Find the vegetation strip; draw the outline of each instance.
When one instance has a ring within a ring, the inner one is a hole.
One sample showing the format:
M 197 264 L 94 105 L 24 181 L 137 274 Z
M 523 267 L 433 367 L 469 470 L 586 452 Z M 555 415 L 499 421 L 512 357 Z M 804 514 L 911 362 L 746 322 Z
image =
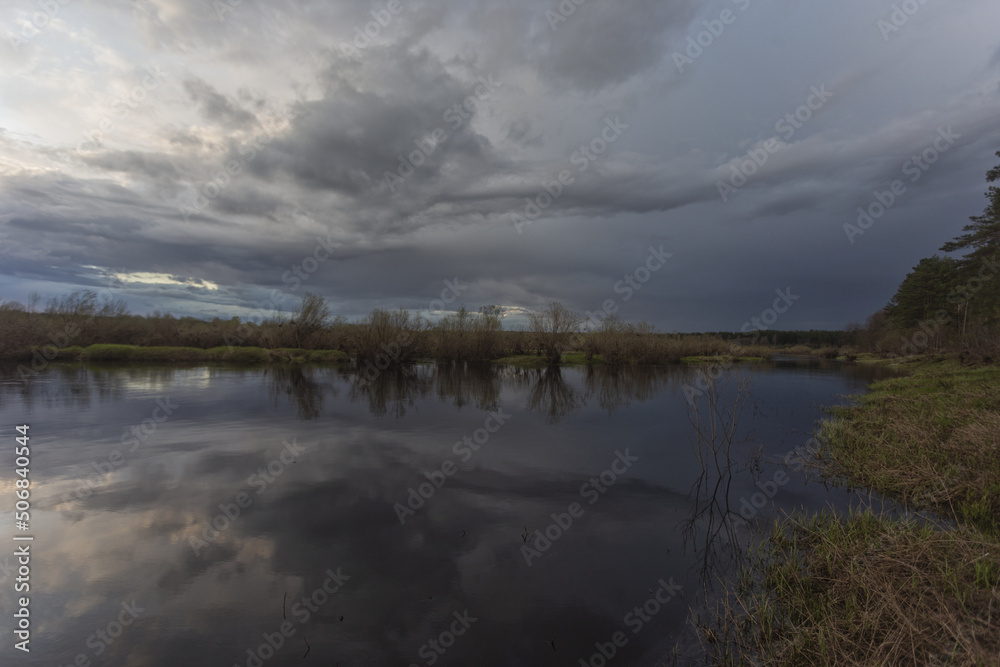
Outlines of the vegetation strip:
M 52 361 L 121 362 L 215 362 L 244 364 L 277 362 L 296 363 L 342 363 L 350 361 L 350 356 L 338 350 L 310 350 L 283 348 L 271 349 L 248 347 L 219 347 L 207 349 L 188 347 L 148 347 L 129 345 L 94 344 L 86 347 L 75 346 L 59 349 Z
M 794 515 L 776 523 L 769 536 L 751 555 L 736 589 L 720 607 L 719 626 L 727 641 L 716 643 L 716 658 L 720 664 L 740 664 L 748 660 L 777 665 L 926 665 L 930 664 L 997 665 L 1000 654 L 1000 382 L 1000 367 L 963 368 L 949 360 L 916 365 L 911 375 L 877 383 L 852 406 L 833 410 L 834 416 L 821 430 L 830 469 L 914 508 L 934 509 L 949 521 L 947 526 L 882 516 L 864 508 L 841 518 L 826 511 L 809 517 Z

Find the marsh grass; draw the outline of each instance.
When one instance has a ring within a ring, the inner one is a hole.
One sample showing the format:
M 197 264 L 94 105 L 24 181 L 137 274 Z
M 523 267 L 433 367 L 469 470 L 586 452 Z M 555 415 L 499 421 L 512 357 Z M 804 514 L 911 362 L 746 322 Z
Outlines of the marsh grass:
M 962 369 L 950 361 L 920 366 L 911 375 L 878 382 L 851 406 L 830 409 L 833 418 L 824 424 L 820 435 L 827 444 L 831 466 L 853 481 L 918 508 L 928 508 L 993 535 L 1000 535 L 1000 366 Z
M 716 644 L 715 664 L 822 665 L 997 665 L 1000 654 L 1000 543 L 966 527 L 950 531 L 908 520 L 886 518 L 866 509 L 839 518 L 827 513 L 776 522 L 767 540 L 752 553 L 750 566 L 744 569 L 736 591 L 718 604 L 724 630 L 734 640 L 728 644 Z
M 69 347 L 60 349 L 53 360 L 67 362 L 77 361 L 88 362 L 168 363 L 189 362 L 194 363 L 219 362 L 245 364 L 268 363 L 349 363 L 351 358 L 345 353 L 337 350 L 270 349 L 247 347 L 219 347 L 208 349 L 185 347 L 148 347 L 129 345 L 96 344 L 85 347 Z
M 603 320 L 599 329 L 581 335 L 576 346 L 588 360 L 597 360 L 608 365 L 617 366 L 688 362 L 712 362 L 722 359 L 732 360 L 747 359 L 763 360 L 772 358 L 775 350 L 769 346 L 724 339 L 714 335 L 690 334 L 670 334 L 656 333 L 651 325 L 644 323 L 633 324 L 621 322 L 612 316 Z
M 548 365 L 548 361 L 541 356 L 529 355 L 515 355 L 496 359 L 493 363 L 504 365 L 514 366 L 519 368 L 534 369 L 543 368 Z
M 826 446 L 827 470 L 916 508 L 936 510 L 948 523 L 887 517 L 864 507 L 839 517 L 829 511 L 809 516 L 793 515 L 775 523 L 769 535 L 755 546 L 735 588 L 729 588 L 717 608 L 715 627 L 703 631 L 714 664 L 828 665 L 1000 665 L 1000 367 L 967 368 L 945 360 L 911 365 L 912 375 L 880 382 L 851 406 L 833 409 L 834 416 L 820 431 Z

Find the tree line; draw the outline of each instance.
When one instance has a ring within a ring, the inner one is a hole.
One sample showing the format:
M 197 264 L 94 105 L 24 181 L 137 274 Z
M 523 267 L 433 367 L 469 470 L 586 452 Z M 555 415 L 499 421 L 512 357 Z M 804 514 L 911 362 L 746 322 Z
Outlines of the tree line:
M 40 298 L 33 295 L 27 304 L 0 301 L 0 359 L 23 360 L 44 353 L 46 359 L 74 359 L 73 351 L 95 345 L 132 345 L 147 348 L 195 348 L 205 350 L 256 348 L 268 350 L 338 350 L 359 363 L 372 362 L 381 366 L 422 360 L 484 362 L 511 356 L 537 356 L 543 363 L 558 364 L 565 353 L 576 352 L 589 361 L 600 361 L 614 366 L 677 361 L 687 356 L 724 355 L 770 357 L 774 347 L 811 346 L 837 351 L 847 334 L 836 331 L 761 331 L 752 333 L 719 332 L 696 334 L 660 333 L 648 322 L 627 323 L 612 315 L 586 331 L 584 317 L 556 301 L 528 316 L 528 325 L 512 330 L 503 328 L 507 309 L 491 304 L 472 311 L 463 306 L 435 322 L 411 310 L 378 308 L 354 322 L 332 314 L 328 303 L 320 296 L 307 292 L 293 313 L 274 313 L 261 319 L 177 317 L 157 311 L 145 316 L 130 313 L 122 298 L 99 297 L 93 290 L 77 290 L 39 306 Z
M 987 204 L 982 214 L 970 217 L 970 221 L 956 238 L 943 244 L 939 250 L 946 253 L 962 252 L 961 257 L 935 255 L 923 259 L 906 275 L 888 304 L 867 318 L 866 322 L 848 325 L 848 332 L 859 347 L 878 353 L 906 355 L 937 352 L 956 352 L 967 357 L 995 360 L 1000 349 L 1000 188 L 991 184 L 986 193 Z M 1000 164 L 987 172 L 986 181 L 992 184 L 1000 181 Z

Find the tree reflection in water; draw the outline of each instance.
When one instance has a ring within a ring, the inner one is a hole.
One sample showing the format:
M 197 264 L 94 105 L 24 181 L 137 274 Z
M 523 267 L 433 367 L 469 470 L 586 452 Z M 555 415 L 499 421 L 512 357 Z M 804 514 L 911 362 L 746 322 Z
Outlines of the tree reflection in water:
M 569 386 L 565 381 L 558 366 L 550 366 L 542 370 L 535 371 L 534 382 L 529 392 L 527 400 L 527 407 L 529 411 L 545 414 L 549 423 L 556 423 L 562 418 L 577 411 L 585 402 L 584 397 Z
M 731 592 L 725 583 L 732 581 L 740 566 L 746 561 L 751 536 L 730 497 L 734 474 L 749 470 L 753 473 L 759 472 L 759 448 L 750 452 L 746 461 L 734 457 L 733 445 L 751 442 L 753 429 L 740 424 L 746 405 L 751 397 L 753 373 L 737 370 L 713 379 L 703 376 L 708 387 L 689 403 L 688 416 L 693 428 L 695 441 L 694 448 L 700 471 L 690 493 L 692 515 L 682 523 L 685 547 L 692 549 L 695 555 L 702 589 L 701 612 L 692 605 L 690 621 L 708 643 L 726 645 L 735 629 L 728 625 L 718 626 L 717 619 L 732 619 L 732 615 L 712 611 L 714 606 L 729 606 Z M 724 586 L 722 595 L 715 593 L 716 584 Z
M 378 418 L 390 414 L 398 419 L 404 417 L 408 410 L 414 407 L 416 399 L 429 396 L 435 384 L 435 372 L 431 366 L 403 364 L 391 366 L 381 371 L 369 380 L 355 374 L 349 398 L 353 401 L 367 401 L 370 412 Z
M 324 386 L 313 379 L 316 369 L 297 365 L 274 365 L 268 367 L 264 372 L 269 395 L 277 407 L 282 397 L 295 402 L 300 419 L 305 420 L 317 419 L 322 413 L 324 388 L 335 394 L 336 389 L 329 385 Z

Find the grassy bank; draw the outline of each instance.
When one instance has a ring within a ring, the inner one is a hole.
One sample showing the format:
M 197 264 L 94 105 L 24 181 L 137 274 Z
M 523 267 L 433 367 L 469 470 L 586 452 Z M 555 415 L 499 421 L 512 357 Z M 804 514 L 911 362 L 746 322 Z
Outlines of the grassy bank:
M 904 503 L 909 509 L 933 510 L 947 522 L 922 522 L 878 516 L 865 509 L 840 518 L 827 511 L 810 517 L 793 516 L 776 523 L 770 536 L 751 557 L 737 589 L 722 607 L 719 624 L 729 641 L 718 644 L 718 663 L 741 664 L 749 659 L 775 665 L 1000 665 L 1000 367 L 962 368 L 953 362 L 944 362 L 909 364 L 911 375 L 877 383 L 851 406 L 836 409 L 821 431 L 831 472 Z
M 719 356 L 688 356 L 680 359 L 681 363 L 698 364 L 702 364 L 706 363 L 719 364 L 754 362 L 761 362 L 767 360 L 763 357 L 745 356 L 717 355 Z
M 878 382 L 852 406 L 832 409 L 833 418 L 824 425 L 823 436 L 829 442 L 833 466 L 856 482 L 919 509 L 933 509 L 941 514 L 994 535 L 1000 534 L 1000 365 L 965 370 L 950 361 L 917 367 L 909 376 Z
M 724 664 L 809 665 L 997 665 L 1000 651 L 1000 543 L 967 526 L 949 531 L 911 521 L 891 520 L 863 511 L 841 518 L 825 513 L 810 517 L 794 517 L 776 525 L 764 547 L 753 556 L 735 600 L 724 611 L 725 624 L 733 630 L 735 646 L 718 661 Z
M 310 350 L 290 348 L 271 349 L 254 347 L 220 347 L 205 349 L 192 347 L 119 345 L 115 344 L 95 344 L 86 347 L 74 346 L 56 349 L 52 348 L 32 348 L 21 360 L 28 361 L 37 356 L 43 357 L 47 352 L 51 361 L 66 362 L 86 361 L 152 363 L 164 362 L 261 364 L 270 363 L 351 363 L 351 356 L 341 350 Z M 493 363 L 529 368 L 544 368 L 550 364 L 544 357 L 536 355 L 513 355 L 494 359 Z M 562 352 L 560 365 L 603 365 L 604 361 L 599 354 L 589 358 L 582 352 Z M 703 363 L 749 361 L 762 361 L 762 357 L 694 356 L 682 358 L 685 363 Z M 659 363 L 676 363 L 676 360 L 665 360 Z M 433 362 L 432 357 L 423 361 Z
M 144 347 L 140 346 L 98 344 L 85 347 L 68 347 L 57 350 L 53 361 L 84 361 L 155 363 L 159 362 L 230 363 L 246 364 L 263 363 L 348 363 L 351 359 L 345 353 L 335 350 L 270 349 L 247 347 L 221 347 L 206 349 L 187 347 Z M 42 354 L 44 350 L 38 348 L 37 353 Z

